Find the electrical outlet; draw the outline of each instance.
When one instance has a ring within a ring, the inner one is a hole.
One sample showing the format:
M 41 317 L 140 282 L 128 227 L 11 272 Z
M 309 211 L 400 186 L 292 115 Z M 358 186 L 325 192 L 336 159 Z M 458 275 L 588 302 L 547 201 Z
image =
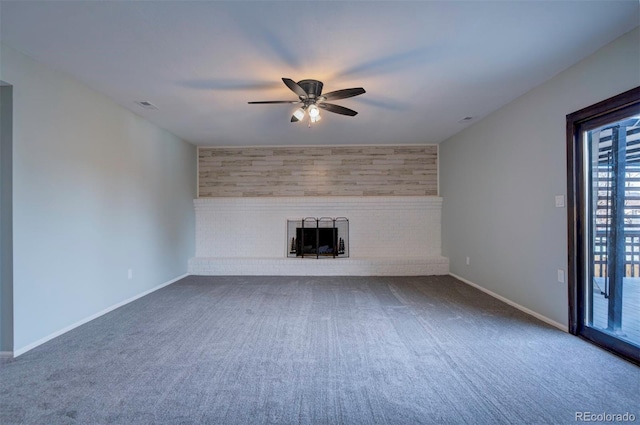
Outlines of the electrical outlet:
M 565 199 L 564 195 L 556 195 L 555 198 L 555 207 L 560 208 L 566 207 L 565 206 Z
M 560 269 L 558 269 L 557 272 L 557 279 L 559 283 L 564 283 L 565 281 L 565 275 L 564 270 Z
M 130 281 L 133 277 L 133 271 L 130 267 L 130 269 L 128 269 L 128 278 Z
M 470 257 L 466 257 L 466 265 L 470 265 Z

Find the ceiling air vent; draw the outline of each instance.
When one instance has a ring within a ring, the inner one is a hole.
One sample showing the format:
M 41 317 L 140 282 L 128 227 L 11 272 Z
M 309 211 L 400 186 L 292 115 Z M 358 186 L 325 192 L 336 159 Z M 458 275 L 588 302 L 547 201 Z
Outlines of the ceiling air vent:
M 137 104 L 143 108 L 151 110 L 158 110 L 159 108 L 150 102 L 146 101 L 136 101 L 135 103 Z

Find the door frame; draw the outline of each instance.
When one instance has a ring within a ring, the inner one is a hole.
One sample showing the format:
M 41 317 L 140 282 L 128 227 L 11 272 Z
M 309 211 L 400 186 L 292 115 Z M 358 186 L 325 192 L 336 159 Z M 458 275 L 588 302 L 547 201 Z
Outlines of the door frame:
M 584 287 L 586 264 L 586 248 L 589 244 L 588 237 L 584 230 L 588 217 L 584 214 L 587 200 L 585 194 L 590 182 L 585 176 L 585 157 L 586 153 L 580 136 L 586 126 L 603 125 L 608 121 L 620 119 L 627 115 L 630 109 L 640 106 L 640 86 L 567 115 L 566 122 L 567 165 L 568 231 L 568 288 L 569 310 L 569 332 L 623 357 L 634 363 L 639 364 L 638 350 L 630 344 L 595 330 L 585 325 L 583 320 L 584 314 Z
M 14 323 L 13 316 L 13 85 L 0 80 L 0 360 L 13 357 L 13 327 Z

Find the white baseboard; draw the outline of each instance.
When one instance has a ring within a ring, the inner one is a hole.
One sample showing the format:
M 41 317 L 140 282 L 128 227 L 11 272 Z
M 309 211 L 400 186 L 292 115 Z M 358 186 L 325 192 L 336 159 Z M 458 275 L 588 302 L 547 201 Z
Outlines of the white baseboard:
M 565 332 L 568 332 L 568 326 L 562 324 L 547 317 L 543 315 L 518 304 L 477 284 L 455 274 L 450 272 L 449 275 L 491 296 L 515 308 L 540 320 Z
M 106 314 L 118 308 L 134 301 L 173 283 L 185 277 L 189 276 L 189 272 L 184 274 L 150 289 L 118 303 L 90 316 L 51 334 L 21 348 L 14 351 L 12 356 L 17 357 L 63 334 L 88 322 Z
M 0 351 L 0 361 L 3 360 L 12 359 L 14 353 L 10 351 Z

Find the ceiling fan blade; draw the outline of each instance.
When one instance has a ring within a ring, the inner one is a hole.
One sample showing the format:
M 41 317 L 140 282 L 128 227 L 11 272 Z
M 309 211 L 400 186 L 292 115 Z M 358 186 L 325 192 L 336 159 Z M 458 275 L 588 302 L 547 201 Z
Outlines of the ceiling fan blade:
M 288 78 L 282 78 L 282 80 L 285 84 L 290 89 L 295 93 L 302 99 L 306 99 L 308 96 L 304 89 L 294 81 Z
M 296 104 L 301 103 L 298 101 L 251 101 L 253 102 L 248 102 L 248 104 Z
M 343 115 L 351 116 L 355 116 L 359 113 L 355 111 L 354 110 L 337 105 L 328 103 L 321 102 L 323 103 L 318 103 L 317 106 L 331 112 Z
M 291 120 L 291 122 L 297 122 L 300 120 L 294 115 L 292 115 Z
M 339 90 L 327 93 L 322 95 L 326 100 L 334 100 L 347 98 L 357 96 L 367 92 L 361 87 L 357 88 L 352 88 Z

